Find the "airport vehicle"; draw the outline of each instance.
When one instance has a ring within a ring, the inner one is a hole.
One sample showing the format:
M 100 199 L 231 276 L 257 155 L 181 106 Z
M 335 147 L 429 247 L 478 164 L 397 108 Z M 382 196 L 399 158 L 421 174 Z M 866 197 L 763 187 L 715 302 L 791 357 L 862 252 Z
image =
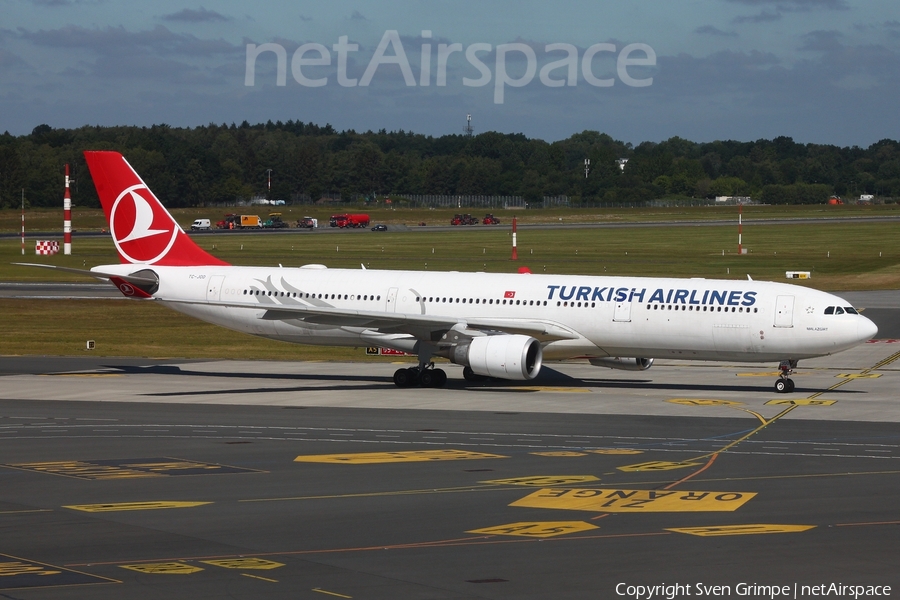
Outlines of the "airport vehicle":
M 371 228 L 372 231 L 380 232 L 387 231 L 387 226 L 383 224 L 378 224 Z
M 329 224 L 331 227 L 346 228 L 361 228 L 368 227 L 370 219 L 368 214 L 341 214 L 339 215 L 332 215 Z
M 495 225 L 500 224 L 500 220 L 492 214 L 489 213 L 484 216 L 482 223 L 486 225 Z
M 159 302 L 180 312 L 245 333 L 296 343 L 342 346 L 383 347 L 418 355 L 418 366 L 397 369 L 393 378 L 397 387 L 444 385 L 447 373 L 434 367 L 432 357 L 443 357 L 464 366 L 464 376 L 471 381 L 486 377 L 510 380 L 532 380 L 539 374 L 544 360 L 586 358 L 592 365 L 635 371 L 649 369 L 656 358 L 766 362 L 780 362 L 781 374 L 774 386 L 777 392 L 791 392 L 795 386 L 789 376 L 801 359 L 832 354 L 866 342 L 877 333 L 877 327 L 838 296 L 805 287 L 776 282 L 664 278 L 330 269 L 316 263 L 298 268 L 233 266 L 205 252 L 188 237 L 122 156 L 114 151 L 85 152 L 121 263 L 93 267 L 90 271 L 62 268 L 112 282 L 126 296 Z
M 470 214 L 455 214 L 451 221 L 451 225 L 457 226 L 458 225 L 474 225 L 478 223 L 478 220 Z
M 241 215 L 229 213 L 225 215 L 224 219 L 216 223 L 217 228 L 222 229 L 233 229 L 256 228 L 261 228 L 263 224 L 259 216 L 255 215 Z
M 271 229 L 284 228 L 288 227 L 288 225 L 282 218 L 282 213 L 278 212 L 269 213 L 268 218 L 262 225 L 263 228 Z
M 312 229 L 317 227 L 317 219 L 307 216 L 305 216 L 297 220 L 297 228 L 305 228 Z
M 195 219 L 191 225 L 191 230 L 198 231 L 202 230 L 209 231 L 211 228 L 211 224 L 210 219 L 204 219 Z

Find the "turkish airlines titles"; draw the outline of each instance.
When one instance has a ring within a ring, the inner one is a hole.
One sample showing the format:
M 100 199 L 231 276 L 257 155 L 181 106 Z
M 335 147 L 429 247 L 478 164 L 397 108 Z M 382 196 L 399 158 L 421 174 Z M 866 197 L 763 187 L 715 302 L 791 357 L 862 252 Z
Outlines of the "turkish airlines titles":
M 738 306 L 750 307 L 756 303 L 756 291 L 728 290 L 667 289 L 658 288 L 648 295 L 647 303 L 703 305 Z M 558 299 L 563 301 L 608 302 L 645 302 L 648 292 L 648 288 L 603 287 L 548 285 L 548 300 Z

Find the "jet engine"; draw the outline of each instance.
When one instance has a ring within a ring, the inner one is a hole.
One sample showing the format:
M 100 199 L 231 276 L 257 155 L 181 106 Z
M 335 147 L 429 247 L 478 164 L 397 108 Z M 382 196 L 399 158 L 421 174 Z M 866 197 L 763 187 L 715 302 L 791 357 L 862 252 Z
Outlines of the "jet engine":
M 493 335 L 473 338 L 468 344 L 460 344 L 453 349 L 450 358 L 455 363 L 470 367 L 475 374 L 485 376 L 510 380 L 531 380 L 537 376 L 542 366 L 542 351 L 540 343 L 537 339 L 523 335 Z
M 611 357 L 603 357 L 601 358 L 593 358 L 589 359 L 590 365 L 621 370 L 634 371 L 643 371 L 648 369 L 652 366 L 654 359 L 650 358 L 633 358 Z

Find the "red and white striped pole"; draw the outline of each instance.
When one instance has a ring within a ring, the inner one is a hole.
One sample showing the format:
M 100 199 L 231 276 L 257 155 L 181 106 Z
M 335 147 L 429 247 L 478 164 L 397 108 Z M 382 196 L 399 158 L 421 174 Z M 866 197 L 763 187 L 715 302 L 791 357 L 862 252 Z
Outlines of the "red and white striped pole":
M 739 221 L 738 244 L 738 254 L 741 255 L 743 254 L 742 249 L 742 204 L 740 201 L 738 205 L 739 207 Z
M 517 233 L 516 235 L 517 225 L 516 218 L 514 215 L 512 222 L 512 255 L 511 260 L 517 260 Z
M 21 252 L 23 257 L 25 254 L 25 218 L 24 195 L 24 189 L 22 189 L 21 212 Z
M 71 236 L 71 206 L 69 165 L 68 162 L 65 166 L 65 182 L 64 205 L 64 255 L 71 255 L 72 251 Z

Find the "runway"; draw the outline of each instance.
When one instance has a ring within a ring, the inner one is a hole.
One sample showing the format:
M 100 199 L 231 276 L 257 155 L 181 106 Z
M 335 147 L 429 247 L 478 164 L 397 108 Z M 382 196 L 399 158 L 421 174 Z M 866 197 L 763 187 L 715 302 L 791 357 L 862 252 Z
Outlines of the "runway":
M 144 359 L 13 357 L 0 359 L 0 593 L 6 597 L 175 598 L 617 598 L 631 585 L 689 584 L 689 598 L 701 595 L 697 584 L 727 586 L 736 597 L 739 584 L 794 586 L 831 585 L 900 586 L 900 408 L 895 392 L 900 382 L 900 343 L 881 339 L 843 354 L 800 363 L 793 395 L 774 395 L 772 366 L 663 361 L 640 373 L 610 371 L 578 364 L 555 365 L 533 383 L 468 385 L 452 365 L 447 389 L 396 389 L 389 380 L 394 367 L 383 363 L 293 363 L 238 361 L 151 361 Z

